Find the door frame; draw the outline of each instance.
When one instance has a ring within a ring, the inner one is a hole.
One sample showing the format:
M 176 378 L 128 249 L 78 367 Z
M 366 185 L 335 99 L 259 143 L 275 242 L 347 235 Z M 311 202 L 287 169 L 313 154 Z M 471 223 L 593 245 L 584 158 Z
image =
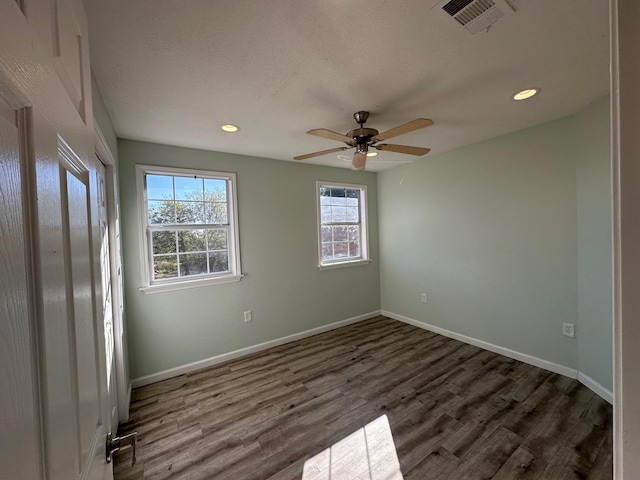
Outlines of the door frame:
M 126 334 L 124 326 L 124 311 L 122 317 L 119 313 L 124 304 L 123 287 L 120 283 L 117 271 L 123 269 L 120 241 L 115 232 L 120 230 L 120 220 L 117 212 L 120 204 L 117 186 L 118 176 L 117 161 L 96 119 L 94 118 L 95 145 L 96 155 L 105 167 L 106 193 L 109 239 L 110 249 L 111 287 L 114 336 L 114 350 L 117 405 L 117 418 L 120 423 L 126 422 L 129 417 L 129 409 L 132 387 L 129 377 L 126 344 Z
M 610 0 L 611 139 L 613 214 L 613 297 L 614 407 L 614 479 L 619 480 L 634 480 L 640 470 L 640 401 L 640 347 L 640 296 L 638 292 L 640 284 L 640 140 L 638 120 L 640 116 L 640 63 L 637 59 L 637 51 L 640 44 L 640 5 L 637 0 Z

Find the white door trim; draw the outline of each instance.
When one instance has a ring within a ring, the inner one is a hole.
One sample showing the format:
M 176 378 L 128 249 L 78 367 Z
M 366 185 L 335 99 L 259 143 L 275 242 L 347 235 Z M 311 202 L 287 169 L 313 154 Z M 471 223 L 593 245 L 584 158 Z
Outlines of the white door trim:
M 118 269 L 122 268 L 122 263 L 118 253 L 121 252 L 120 239 L 116 237 L 116 232 L 120 231 L 119 218 L 116 212 L 119 204 L 119 197 L 117 193 L 117 161 L 96 119 L 94 117 L 95 147 L 99 160 L 106 166 L 106 188 L 110 251 L 111 269 L 113 316 L 114 338 L 115 373 L 116 383 L 118 419 L 122 423 L 128 421 L 131 392 L 131 386 L 125 352 L 127 348 L 124 344 L 124 319 L 119 313 L 124 302 L 122 296 L 123 288 L 119 283 Z
M 611 102 L 613 222 L 613 298 L 614 386 L 614 479 L 619 480 L 634 480 L 640 470 L 640 387 L 640 296 L 637 291 L 640 284 L 640 175 L 640 139 L 638 121 L 640 117 L 640 94 L 637 87 L 640 83 L 640 63 L 637 59 L 637 50 L 640 43 L 640 5 L 637 0 L 610 0 L 611 76 Z

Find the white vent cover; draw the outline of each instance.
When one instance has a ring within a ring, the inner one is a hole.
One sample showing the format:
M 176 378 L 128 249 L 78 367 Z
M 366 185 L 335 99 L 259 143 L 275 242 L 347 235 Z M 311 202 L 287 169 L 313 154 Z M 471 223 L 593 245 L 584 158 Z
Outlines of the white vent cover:
M 453 18 L 459 24 L 465 28 L 473 34 L 483 31 L 505 16 L 514 12 L 513 8 L 504 0 L 447 0 L 437 5 L 436 9 Z

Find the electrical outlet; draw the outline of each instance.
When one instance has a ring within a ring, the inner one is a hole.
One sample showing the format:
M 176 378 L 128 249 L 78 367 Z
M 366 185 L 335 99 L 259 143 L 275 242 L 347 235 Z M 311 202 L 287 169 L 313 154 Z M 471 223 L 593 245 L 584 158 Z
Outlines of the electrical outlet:
M 249 322 L 252 321 L 252 311 L 250 310 L 244 312 L 244 320 L 245 322 Z
M 564 336 L 567 336 L 573 338 L 575 337 L 575 325 L 570 323 L 563 323 L 563 328 L 562 332 Z
M 421 302 L 423 303 L 427 303 L 427 295 L 426 293 L 422 293 L 421 296 Z

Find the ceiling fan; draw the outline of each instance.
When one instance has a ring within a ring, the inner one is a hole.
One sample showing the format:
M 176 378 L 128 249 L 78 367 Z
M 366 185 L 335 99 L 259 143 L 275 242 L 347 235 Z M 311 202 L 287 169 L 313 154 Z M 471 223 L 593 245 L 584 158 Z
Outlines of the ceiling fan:
M 345 135 L 325 129 L 314 129 L 307 132 L 309 134 L 343 142 L 348 146 L 339 147 L 294 157 L 294 160 L 303 160 L 314 157 L 355 148 L 352 163 L 353 170 L 364 170 L 368 151 L 370 147 L 383 151 L 388 151 L 419 156 L 427 154 L 430 150 L 429 148 L 380 143 L 379 142 L 432 125 L 433 121 L 429 119 L 419 118 L 393 128 L 382 133 L 375 129 L 364 127 L 370 113 L 366 111 L 358 111 L 353 116 L 360 127 L 350 131 Z

